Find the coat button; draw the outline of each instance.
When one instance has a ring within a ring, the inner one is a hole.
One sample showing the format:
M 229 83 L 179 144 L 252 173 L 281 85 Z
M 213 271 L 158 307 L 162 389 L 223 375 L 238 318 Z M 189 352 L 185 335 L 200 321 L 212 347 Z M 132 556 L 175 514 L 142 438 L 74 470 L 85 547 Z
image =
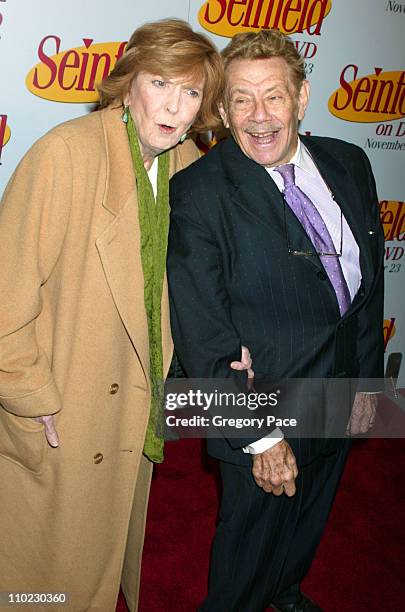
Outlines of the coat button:
M 119 389 L 119 385 L 116 383 L 114 383 L 110 385 L 109 392 L 112 396 L 113 395 L 117 393 Z
M 94 463 L 97 464 L 101 463 L 103 460 L 103 454 L 101 453 L 97 453 L 93 458 Z
M 318 271 L 317 275 L 319 279 L 323 281 L 327 279 L 327 275 L 324 271 L 320 270 L 321 271 Z

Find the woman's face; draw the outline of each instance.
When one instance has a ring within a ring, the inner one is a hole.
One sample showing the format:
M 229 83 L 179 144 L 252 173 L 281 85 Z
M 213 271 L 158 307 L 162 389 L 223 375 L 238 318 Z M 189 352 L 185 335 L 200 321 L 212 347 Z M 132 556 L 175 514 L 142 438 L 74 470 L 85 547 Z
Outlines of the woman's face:
M 204 82 L 196 83 L 191 81 L 186 77 L 168 79 L 161 76 L 142 71 L 134 78 L 129 92 L 124 100 L 124 104 L 129 107 L 136 126 L 140 143 L 142 156 L 146 167 L 150 166 L 154 157 L 176 145 L 192 124 L 200 108 L 202 101 Z

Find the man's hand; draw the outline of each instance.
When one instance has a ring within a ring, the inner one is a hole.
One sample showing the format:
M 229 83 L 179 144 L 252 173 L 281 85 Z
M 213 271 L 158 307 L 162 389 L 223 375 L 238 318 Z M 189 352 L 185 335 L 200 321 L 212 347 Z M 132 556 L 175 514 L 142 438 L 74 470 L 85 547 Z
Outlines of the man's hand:
M 252 361 L 249 349 L 243 345 L 241 348 L 241 361 L 235 361 L 230 364 L 231 368 L 240 371 L 247 370 L 247 375 L 249 379 L 254 379 L 254 372 L 252 369 Z
M 35 417 L 34 419 L 36 422 L 44 424 L 45 430 L 45 435 L 47 440 L 50 445 L 55 448 L 59 446 L 59 439 L 58 434 L 55 427 L 53 415 L 47 415 L 45 416 Z
M 288 443 L 284 439 L 262 453 L 252 455 L 253 459 L 253 464 L 252 473 L 257 485 L 262 488 L 265 492 L 280 496 L 284 491 L 287 496 L 293 496 L 296 491 L 295 482 L 298 472 L 295 457 Z
M 346 432 L 349 435 L 355 435 L 361 433 L 365 433 L 374 426 L 378 401 L 378 395 L 374 393 L 366 393 L 358 392 L 356 394 Z

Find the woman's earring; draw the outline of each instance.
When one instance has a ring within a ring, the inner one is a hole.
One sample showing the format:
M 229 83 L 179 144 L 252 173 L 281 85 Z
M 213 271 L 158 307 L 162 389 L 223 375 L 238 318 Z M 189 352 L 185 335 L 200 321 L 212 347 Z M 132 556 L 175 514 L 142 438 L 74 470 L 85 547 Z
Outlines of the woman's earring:
M 126 124 L 128 123 L 128 118 L 129 108 L 128 106 L 124 106 L 123 112 L 121 117 L 123 122 Z
M 179 142 L 182 143 L 186 140 L 188 134 L 186 133 L 188 132 L 184 133 L 181 137 Z

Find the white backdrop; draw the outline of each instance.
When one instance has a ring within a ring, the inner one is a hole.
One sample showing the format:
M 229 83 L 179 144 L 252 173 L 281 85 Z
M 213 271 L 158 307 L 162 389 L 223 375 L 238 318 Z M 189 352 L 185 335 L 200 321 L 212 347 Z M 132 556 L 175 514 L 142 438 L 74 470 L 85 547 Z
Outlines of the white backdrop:
M 405 2 L 391 0 L 235 0 L 150 0 L 143 2 L 132 0 L 71 0 L 67 2 L 51 0 L 0 0 L 0 194 L 20 158 L 35 140 L 56 124 L 89 111 L 95 94 L 91 90 L 91 71 L 99 61 L 98 78 L 107 62 L 114 64 L 117 49 L 141 23 L 167 17 L 179 17 L 189 21 L 195 29 L 209 33 L 220 49 L 236 31 L 275 27 L 289 32 L 306 59 L 308 76 L 312 87 L 311 103 L 301 129 L 312 134 L 333 136 L 353 142 L 364 148 L 372 164 L 377 183 L 381 214 L 386 237 L 386 285 L 385 322 L 386 356 L 394 352 L 403 352 L 405 344 L 405 203 L 405 91 L 404 44 Z M 405 387 L 405 364 L 402 365 L 399 384 Z M 57 52 L 59 44 L 59 59 L 52 58 Z M 42 63 L 36 74 L 33 68 Z

